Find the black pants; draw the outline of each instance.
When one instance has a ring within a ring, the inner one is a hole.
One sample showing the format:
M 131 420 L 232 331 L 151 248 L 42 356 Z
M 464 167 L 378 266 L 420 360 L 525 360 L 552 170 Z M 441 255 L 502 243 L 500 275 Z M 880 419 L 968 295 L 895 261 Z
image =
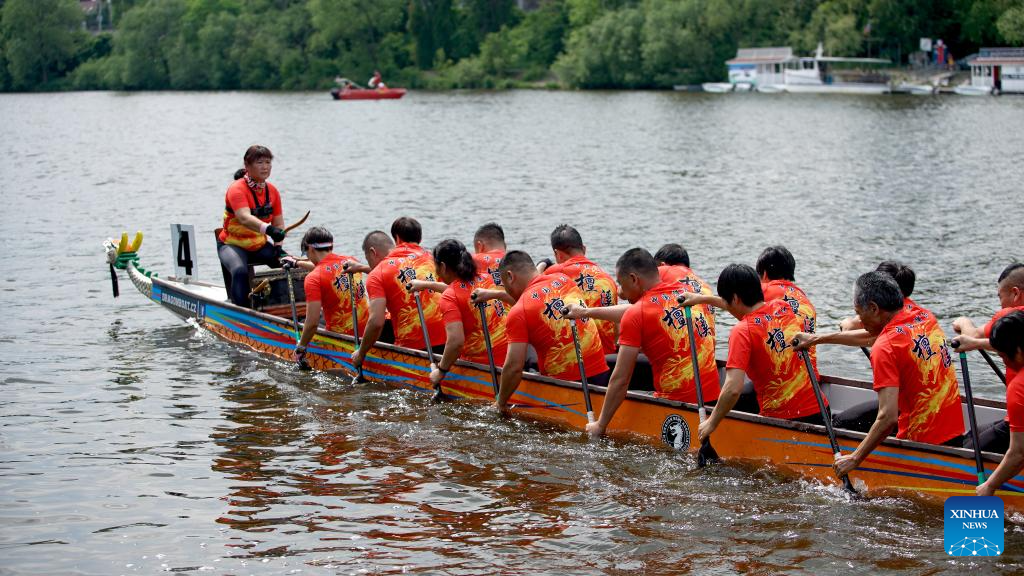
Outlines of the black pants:
M 841 412 L 835 414 L 833 418 L 833 427 L 867 433 L 876 420 L 879 406 L 877 398 L 853 406 Z
M 1010 429 L 1008 424 L 1004 419 L 999 421 L 986 427 L 979 427 L 979 442 L 982 451 L 1005 454 L 1009 446 Z M 969 433 L 963 444 L 963 448 L 974 449 L 973 441 Z
M 263 264 L 273 268 L 281 268 L 276 247 L 268 244 L 255 251 L 249 251 L 234 245 L 219 243 L 218 248 L 218 254 L 222 266 L 228 273 L 230 281 L 227 287 L 229 298 L 237 306 L 250 307 L 249 293 L 250 291 L 248 265 Z

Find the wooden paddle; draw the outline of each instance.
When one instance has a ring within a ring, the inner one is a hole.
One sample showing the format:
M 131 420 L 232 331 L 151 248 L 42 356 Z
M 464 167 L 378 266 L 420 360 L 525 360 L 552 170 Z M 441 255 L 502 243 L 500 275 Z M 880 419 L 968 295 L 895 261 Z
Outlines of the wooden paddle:
M 305 215 L 298 221 L 288 226 L 286 226 L 284 230 L 285 234 L 298 227 L 305 223 L 310 215 L 310 211 L 307 211 Z
M 697 347 L 691 312 L 691 306 L 684 306 L 685 316 L 691 354 L 691 360 L 697 397 L 699 422 L 703 423 L 707 417 L 706 408 L 704 403 Z M 705 466 L 710 462 L 714 462 L 720 459 L 716 451 L 710 443 L 710 437 L 702 442 L 697 454 L 697 462 L 699 469 Z
M 352 272 L 347 272 L 350 293 L 350 297 L 352 305 L 353 333 L 355 347 L 354 351 L 359 349 L 361 343 L 359 333 L 357 302 L 357 293 L 354 280 L 354 276 Z M 356 369 L 356 374 L 353 379 L 353 383 L 367 382 L 363 373 L 362 365 Z
M 423 333 L 426 349 L 432 370 L 437 367 L 430 338 L 419 293 L 418 291 L 413 293 Z M 438 402 L 443 399 L 443 394 L 440 382 L 435 388 L 435 392 L 432 398 L 432 402 Z
M 265 289 L 266 289 L 270 282 L 270 279 L 264 279 L 255 287 L 250 291 L 249 296 L 251 298 Z
M 581 382 L 588 423 L 593 423 L 595 420 L 591 400 L 589 386 L 585 372 L 581 349 L 579 342 L 578 333 L 575 320 L 570 319 L 571 332 L 572 334 Z
M 970 381 L 969 371 L 966 352 L 961 351 L 959 354 L 964 383 L 965 394 L 968 405 L 968 414 L 971 431 L 971 437 L 973 444 L 978 482 L 979 485 L 985 482 L 985 474 L 983 461 L 982 457 L 972 391 Z M 959 348 L 960 342 L 954 339 L 950 345 L 955 349 Z
M 293 284 L 292 271 L 293 265 L 289 262 L 283 266 L 285 270 L 287 279 L 289 296 L 292 316 L 295 333 L 295 340 L 297 347 L 301 339 L 301 331 L 297 316 L 297 312 L 295 296 Z M 303 370 L 309 370 L 310 367 L 303 358 L 300 362 L 299 367 Z
M 988 353 L 988 352 L 979 348 L 979 352 L 993 370 L 997 376 L 1002 382 L 1006 386 L 1006 376 Z
M 475 303 L 478 308 L 479 312 L 484 341 L 487 354 L 495 400 L 498 396 L 500 387 L 494 358 L 491 338 L 486 316 L 486 309 L 488 305 L 486 302 Z
M 813 368 L 809 354 L 807 350 L 800 350 L 798 353 L 802 358 L 812 386 L 826 430 L 835 459 L 843 455 L 836 438 L 830 413 L 825 405 L 821 389 Z M 859 496 L 848 475 L 844 475 L 840 477 L 844 485 L 844 489 L 853 496 Z

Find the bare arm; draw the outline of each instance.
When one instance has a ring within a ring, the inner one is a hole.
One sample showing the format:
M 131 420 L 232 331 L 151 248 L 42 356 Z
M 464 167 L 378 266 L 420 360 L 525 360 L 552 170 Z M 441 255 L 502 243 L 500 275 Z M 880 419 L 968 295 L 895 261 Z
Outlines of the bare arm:
M 863 462 L 870 454 L 890 433 L 898 420 L 898 387 L 886 387 L 878 390 L 879 409 L 874 423 L 866 436 L 852 454 L 841 456 L 835 460 L 834 466 L 839 477 L 847 475 Z
M 625 398 L 640 350 L 639 348 L 630 346 L 620 346 L 614 369 L 610 378 L 601 412 L 596 422 L 587 424 L 586 429 L 593 437 L 603 435 L 613 417 Z
M 1000 464 L 988 479 L 981 485 L 977 487 L 976 492 L 978 496 L 992 496 L 997 489 L 1024 469 L 1024 432 L 1011 432 L 1009 447 Z
M 724 299 L 718 296 L 694 293 L 687 293 L 679 297 L 679 303 L 684 306 L 709 305 L 724 310 L 729 310 L 729 306 Z
M 314 336 L 316 332 L 321 313 L 321 301 L 314 301 L 306 303 L 306 315 L 300 340 L 298 344 L 299 347 L 305 348 Z
M 611 306 L 591 308 L 589 307 L 571 304 L 566 307 L 565 318 L 575 319 L 586 318 L 608 321 L 618 323 L 626 311 L 631 307 L 629 303 Z
M 525 365 L 527 348 L 527 344 L 523 343 L 510 343 L 507 349 L 506 360 L 501 373 L 501 379 L 498 397 L 495 402 L 495 406 L 501 411 L 505 411 L 509 399 L 517 389 L 522 377 L 522 372 Z
M 953 321 L 953 328 L 956 333 L 975 338 L 985 338 L 985 336 L 982 328 L 977 327 L 972 320 L 966 317 L 960 317 Z
M 362 273 L 366 274 L 372 271 L 372 268 L 365 264 L 357 262 L 350 261 L 343 264 L 343 270 L 347 273 Z
M 386 298 L 376 298 L 369 301 L 369 314 L 360 346 L 353 356 L 353 362 L 356 367 L 360 367 L 368 352 L 375 344 L 383 331 L 386 315 Z
M 498 289 L 475 289 L 472 294 L 472 302 L 477 303 L 495 299 L 500 300 L 510 305 L 515 305 L 516 303 L 514 298 L 504 290 Z
M 411 280 L 409 283 L 410 290 L 416 292 L 426 290 L 437 292 L 444 292 L 448 287 L 448 285 L 442 282 L 419 280 Z
M 853 347 L 868 347 L 874 344 L 876 337 L 862 329 L 829 333 L 820 333 L 812 334 L 800 332 L 796 335 L 792 343 L 797 350 L 802 350 L 813 346 L 825 344 L 835 344 Z
M 720 423 L 736 404 L 743 389 L 745 374 L 743 370 L 736 368 L 727 368 L 723 387 L 716 404 L 711 414 L 705 422 L 700 424 L 698 430 L 698 436 L 701 442 L 712 434 Z
M 966 352 L 976 350 L 982 350 L 995 351 L 988 338 L 981 337 L 981 338 L 971 336 L 964 334 L 962 334 L 952 340 L 956 343 L 955 350 L 958 352 Z

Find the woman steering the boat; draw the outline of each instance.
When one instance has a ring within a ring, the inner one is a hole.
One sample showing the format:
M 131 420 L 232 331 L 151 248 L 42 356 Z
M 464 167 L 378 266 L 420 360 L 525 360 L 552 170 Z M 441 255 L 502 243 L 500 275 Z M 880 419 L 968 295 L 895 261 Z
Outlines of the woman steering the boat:
M 223 226 L 218 236 L 218 256 L 230 279 L 228 290 L 230 300 L 237 305 L 248 307 L 249 301 L 248 265 L 261 264 L 276 268 L 280 267 L 281 245 L 285 237 L 282 203 L 278 190 L 267 181 L 271 173 L 273 155 L 269 149 L 260 145 L 249 146 L 244 156 L 244 174 L 233 182 L 226 191 Z

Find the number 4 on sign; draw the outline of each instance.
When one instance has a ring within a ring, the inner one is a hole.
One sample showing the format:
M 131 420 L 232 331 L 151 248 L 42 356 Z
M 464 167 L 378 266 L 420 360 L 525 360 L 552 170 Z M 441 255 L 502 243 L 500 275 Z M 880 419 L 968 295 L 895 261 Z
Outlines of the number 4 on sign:
M 196 266 L 193 255 L 196 251 L 194 226 L 189 225 L 171 224 L 171 238 L 172 258 L 174 265 L 176 277 L 187 280 L 198 276 Z

